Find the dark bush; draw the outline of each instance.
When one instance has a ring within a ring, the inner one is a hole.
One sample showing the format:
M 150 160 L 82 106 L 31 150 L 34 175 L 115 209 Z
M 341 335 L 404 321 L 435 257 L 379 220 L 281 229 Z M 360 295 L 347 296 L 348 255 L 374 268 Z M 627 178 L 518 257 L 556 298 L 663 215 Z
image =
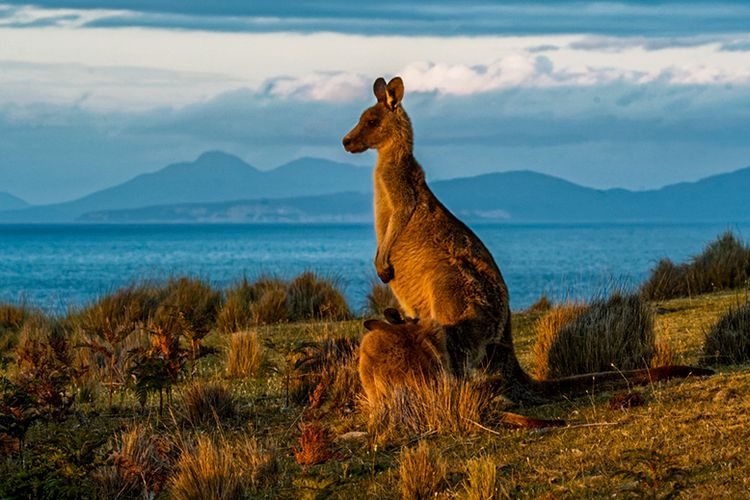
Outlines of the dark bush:
M 722 290 L 740 288 L 750 285 L 750 247 L 746 246 L 729 231 L 708 245 L 701 254 L 692 258 L 690 262 L 676 265 L 668 259 L 662 259 L 652 271 L 650 277 L 641 287 L 641 295 L 648 300 L 665 300 L 678 297 L 685 297 Z
M 295 278 L 289 285 L 287 299 L 287 308 L 289 312 L 289 319 L 293 321 L 316 320 L 342 320 L 351 318 L 351 314 L 343 295 L 334 280 L 322 278 L 312 272 L 304 272 Z
M 655 352 L 655 335 L 653 327 L 653 316 L 648 304 L 637 295 L 624 296 L 616 294 L 606 300 L 602 299 L 594 301 L 574 319 L 562 327 L 552 342 L 548 352 L 547 377 L 554 378 L 603 371 L 635 369 L 649 367 Z
M 736 309 L 732 309 L 717 322 L 706 334 L 704 342 L 704 359 L 707 363 L 726 364 L 738 364 L 750 362 L 750 301 Z

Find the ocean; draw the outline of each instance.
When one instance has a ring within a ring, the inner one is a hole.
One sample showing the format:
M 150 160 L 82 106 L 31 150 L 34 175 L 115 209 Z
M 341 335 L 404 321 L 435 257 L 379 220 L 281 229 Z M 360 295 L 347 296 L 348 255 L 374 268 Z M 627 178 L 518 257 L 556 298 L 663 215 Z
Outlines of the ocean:
M 161 280 L 186 275 L 203 278 L 222 289 L 245 277 L 251 279 L 263 275 L 291 278 L 303 271 L 312 270 L 337 280 L 354 310 L 362 310 L 375 273 L 372 259 L 376 250 L 372 225 L 279 225 L 0 225 L 0 301 L 33 305 L 51 312 L 63 312 L 69 308 L 83 305 L 112 290 L 138 280 Z M 513 309 L 525 308 L 544 294 L 555 300 L 588 298 L 614 288 L 634 289 L 647 277 L 650 269 L 663 257 L 679 263 L 700 252 L 708 243 L 726 230 L 731 230 L 745 240 L 750 234 L 750 225 L 674 224 L 508 225 L 510 224 L 472 226 L 493 254 L 508 284 Z

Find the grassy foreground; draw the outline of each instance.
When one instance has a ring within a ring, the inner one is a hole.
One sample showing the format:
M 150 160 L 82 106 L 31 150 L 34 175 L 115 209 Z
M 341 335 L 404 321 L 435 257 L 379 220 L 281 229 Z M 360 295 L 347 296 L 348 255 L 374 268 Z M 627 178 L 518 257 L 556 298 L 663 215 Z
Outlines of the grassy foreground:
M 750 491 L 750 365 L 724 367 L 716 376 L 705 379 L 686 379 L 634 389 L 633 406 L 611 404 L 613 393 L 599 393 L 576 399 L 514 411 L 545 418 L 563 418 L 571 426 L 537 431 L 507 429 L 488 421 L 472 422 L 461 435 L 428 431 L 420 435 L 399 434 L 378 441 L 367 435 L 368 419 L 360 400 L 329 394 L 325 403 L 306 377 L 319 377 L 320 367 L 306 368 L 312 342 L 362 336 L 361 320 L 283 324 L 257 327 L 252 338 L 236 339 L 214 329 L 202 343 L 216 351 L 200 359 L 191 378 L 180 379 L 160 416 L 155 396 L 142 409 L 130 391 L 117 391 L 112 409 L 102 383 L 78 387 L 78 397 L 67 417 L 60 422 L 37 422 L 28 430 L 21 455 L 9 443 L 0 459 L 0 497 L 111 497 L 121 491 L 122 497 L 231 498 L 238 496 L 278 498 L 395 498 L 427 494 L 445 498 L 563 497 L 637 497 L 744 498 Z M 727 310 L 747 301 L 746 292 L 726 292 L 654 303 L 657 340 L 668 340 L 679 363 L 696 364 L 701 356 L 704 334 Z M 516 350 L 527 371 L 532 371 L 535 325 L 542 312 L 518 312 L 513 315 Z M 323 378 L 325 388 L 357 394 L 356 372 L 351 362 Z M 257 359 L 227 365 L 232 341 L 258 347 Z M 214 381 L 220 393 L 207 398 L 205 381 Z

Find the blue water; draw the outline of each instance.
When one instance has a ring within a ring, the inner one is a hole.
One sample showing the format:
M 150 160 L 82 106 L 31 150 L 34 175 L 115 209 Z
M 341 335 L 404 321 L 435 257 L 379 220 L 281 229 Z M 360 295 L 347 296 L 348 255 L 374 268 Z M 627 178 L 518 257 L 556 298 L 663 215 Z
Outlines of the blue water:
M 374 233 L 369 225 L 0 225 L 0 302 L 23 302 L 58 312 L 87 302 L 122 285 L 141 279 L 161 280 L 178 274 L 203 277 L 218 287 L 225 287 L 245 276 L 250 279 L 266 273 L 288 279 L 305 270 L 314 270 L 325 276 L 336 277 L 355 311 L 363 307 L 370 282 L 375 275 L 371 261 L 375 251 Z M 657 225 L 653 224 L 601 225 L 477 225 L 473 228 L 494 255 L 508 284 L 513 309 L 527 307 L 544 292 L 554 298 L 586 298 L 608 287 L 636 287 L 656 262 L 665 256 L 679 262 L 700 252 L 707 243 L 729 228 L 745 239 L 750 233 L 750 224 L 728 226 L 711 224 Z

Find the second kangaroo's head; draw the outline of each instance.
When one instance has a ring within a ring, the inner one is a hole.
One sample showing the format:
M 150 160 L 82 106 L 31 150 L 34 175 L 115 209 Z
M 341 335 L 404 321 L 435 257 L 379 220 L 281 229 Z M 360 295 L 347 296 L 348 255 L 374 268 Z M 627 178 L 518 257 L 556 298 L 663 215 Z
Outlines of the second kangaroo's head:
M 373 90 L 378 103 L 363 112 L 358 123 L 343 139 L 344 148 L 351 153 L 360 153 L 370 149 L 380 149 L 398 142 L 403 147 L 411 148 L 411 127 L 408 117 L 401 107 L 401 102 L 404 95 L 404 86 L 401 77 L 395 77 L 388 83 L 381 77 L 374 82 Z

